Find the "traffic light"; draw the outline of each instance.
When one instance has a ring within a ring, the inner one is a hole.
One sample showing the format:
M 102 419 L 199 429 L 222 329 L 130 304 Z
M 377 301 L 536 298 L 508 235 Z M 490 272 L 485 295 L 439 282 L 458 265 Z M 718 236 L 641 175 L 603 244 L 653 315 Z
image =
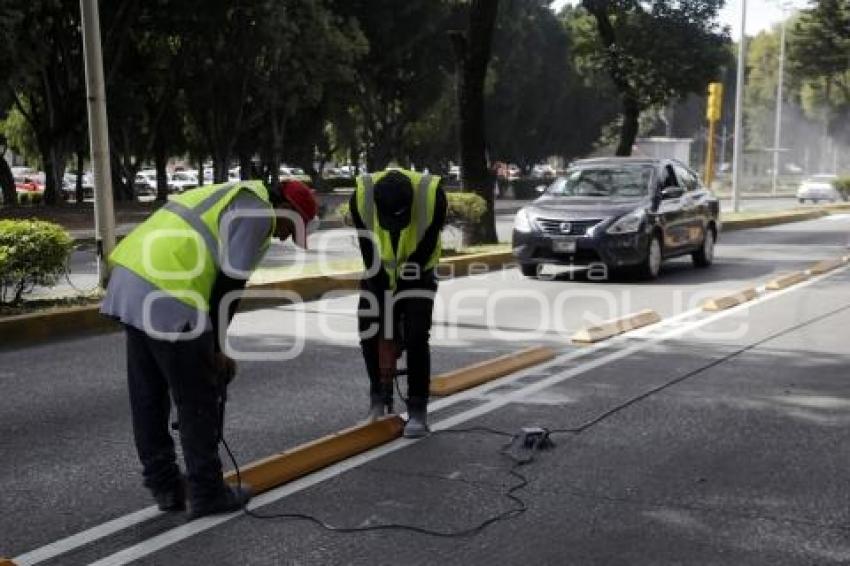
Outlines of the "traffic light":
M 720 120 L 722 111 L 723 97 L 723 83 L 714 82 L 709 84 L 708 92 L 707 115 L 708 122 L 715 122 Z

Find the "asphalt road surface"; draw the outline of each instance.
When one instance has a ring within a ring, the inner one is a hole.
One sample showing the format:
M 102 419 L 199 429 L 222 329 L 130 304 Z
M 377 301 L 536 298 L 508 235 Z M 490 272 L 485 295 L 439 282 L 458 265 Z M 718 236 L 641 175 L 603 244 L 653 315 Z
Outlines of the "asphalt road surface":
M 786 292 L 768 294 L 746 308 L 710 317 L 696 308 L 705 298 L 769 281 L 774 275 L 847 253 L 850 215 L 721 235 L 714 267 L 698 271 L 685 259 L 668 262 L 659 281 L 573 282 L 567 273 L 548 280 L 528 280 L 514 269 L 442 283 L 432 332 L 435 374 L 532 345 L 550 345 L 560 353 L 555 362 L 433 404 L 436 429 L 487 426 L 510 434 L 528 425 L 581 430 L 554 434 L 555 447 L 516 470 L 530 483 L 517 493 L 523 509 L 472 536 L 443 538 L 396 530 L 351 534 L 332 533 L 305 521 L 259 520 L 239 515 L 184 524 L 184 518 L 153 513 L 142 485 L 130 432 L 122 334 L 79 338 L 0 353 L 0 495 L 0 553 L 27 565 L 63 549 L 49 564 L 125 564 L 369 564 L 395 562 L 426 564 L 841 564 L 850 563 L 850 458 L 845 437 L 850 414 L 846 329 L 850 321 L 847 268 Z M 290 361 L 244 361 L 232 390 L 225 433 L 240 462 L 249 462 L 357 423 L 367 406 L 366 380 L 355 334 L 354 295 L 239 314 L 230 333 L 238 347 L 276 355 L 290 348 L 302 352 Z M 260 498 L 258 513 L 303 512 L 340 527 L 395 523 L 451 532 L 467 529 L 520 505 L 505 492 L 521 480 L 500 450 L 506 439 L 493 433 L 439 433 L 422 442 L 397 441 L 360 459 L 360 466 L 337 466 Z M 576 349 L 567 338 L 581 326 L 646 308 L 658 310 L 666 322 L 600 348 Z M 72 542 L 55 542 L 93 528 Z M 118 519 L 116 533 L 103 524 Z

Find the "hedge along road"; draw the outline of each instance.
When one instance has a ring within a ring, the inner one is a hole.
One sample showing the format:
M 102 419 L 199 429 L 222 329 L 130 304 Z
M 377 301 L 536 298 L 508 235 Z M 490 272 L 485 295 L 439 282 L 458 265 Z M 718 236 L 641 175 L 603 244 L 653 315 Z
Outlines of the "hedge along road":
M 140 483 L 138 466 L 132 445 L 123 363 L 123 339 L 120 333 L 66 341 L 1 353 L 0 444 L 4 465 L 0 473 L 4 512 L 0 520 L 0 554 L 14 556 L 151 505 Z M 453 280 L 442 285 L 434 332 L 434 372 L 440 372 L 516 350 L 527 345 L 550 344 L 566 351 L 570 335 L 582 324 L 651 307 L 667 317 L 691 308 L 709 296 L 765 282 L 777 273 L 808 267 L 814 261 L 846 254 L 850 217 L 837 217 L 724 235 L 718 248 L 718 263 L 710 270 L 695 270 L 687 259 L 668 263 L 660 281 L 649 283 L 623 281 L 604 283 L 571 282 L 566 276 L 552 281 L 525 280 L 515 270 Z M 243 362 L 231 393 L 226 432 L 239 460 L 245 463 L 346 427 L 361 418 L 366 402 L 366 380 L 355 335 L 354 297 L 342 297 L 300 305 L 239 314 L 232 332 L 238 343 L 274 352 L 304 336 L 303 353 L 289 362 Z M 169 526 L 160 519 L 123 533 L 109 544 L 128 545 Z M 562 316 L 548 316 L 547 326 L 540 326 L 541 310 L 534 305 L 548 302 L 561 308 Z M 481 312 L 490 301 L 492 313 Z M 78 557 L 69 556 L 68 563 L 80 562 Z

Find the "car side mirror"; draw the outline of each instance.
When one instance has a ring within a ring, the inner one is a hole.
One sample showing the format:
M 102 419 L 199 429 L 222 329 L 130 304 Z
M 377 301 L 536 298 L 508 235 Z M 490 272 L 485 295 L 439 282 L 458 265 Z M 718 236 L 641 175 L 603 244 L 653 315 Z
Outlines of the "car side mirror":
M 684 190 L 680 187 L 667 187 L 662 190 L 661 195 L 662 200 L 675 199 L 679 198 L 684 195 Z

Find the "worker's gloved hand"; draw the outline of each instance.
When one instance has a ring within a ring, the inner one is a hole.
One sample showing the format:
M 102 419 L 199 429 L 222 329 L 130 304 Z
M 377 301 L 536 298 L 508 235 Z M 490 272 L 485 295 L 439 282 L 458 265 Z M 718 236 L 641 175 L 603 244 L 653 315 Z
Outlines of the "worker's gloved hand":
M 378 357 L 380 376 L 382 382 L 387 383 L 392 382 L 395 376 L 397 369 L 397 347 L 395 341 L 382 338 L 378 340 Z
M 216 352 L 214 355 L 214 367 L 215 367 L 217 383 L 227 386 L 232 382 L 236 375 L 236 371 L 237 369 L 235 361 L 222 352 Z

